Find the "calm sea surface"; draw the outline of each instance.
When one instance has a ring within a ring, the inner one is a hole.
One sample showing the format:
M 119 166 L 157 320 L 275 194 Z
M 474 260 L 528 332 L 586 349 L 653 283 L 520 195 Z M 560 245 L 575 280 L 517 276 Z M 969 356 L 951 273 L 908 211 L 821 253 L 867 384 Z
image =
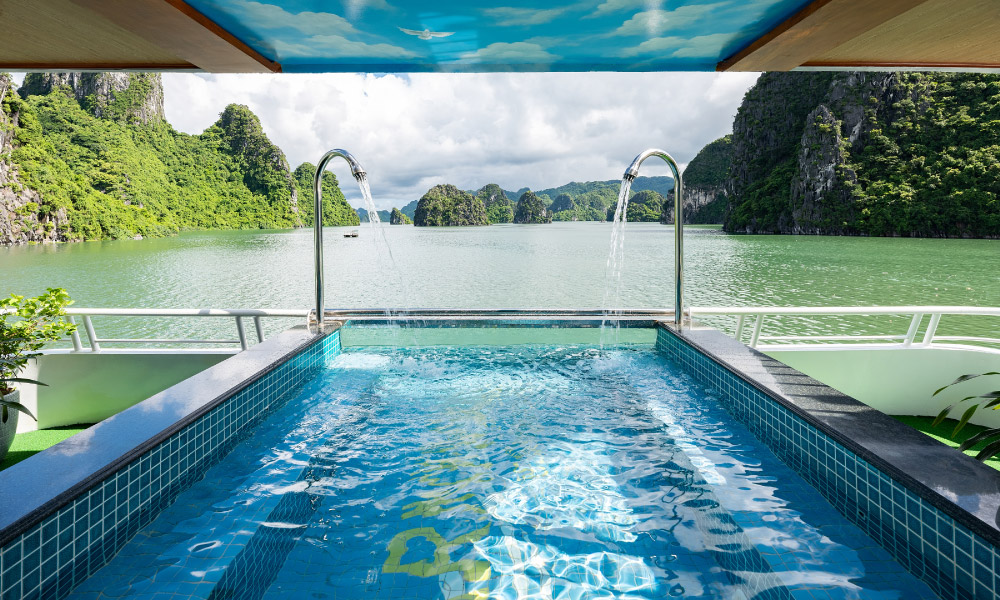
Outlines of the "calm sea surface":
M 471 228 L 359 227 L 360 238 L 344 238 L 342 234 L 355 228 L 326 229 L 326 305 L 331 308 L 376 307 L 473 308 L 602 308 L 611 226 L 605 223 L 557 223 L 549 225 L 507 225 Z M 792 236 L 729 236 L 714 228 L 685 228 L 686 295 L 690 305 L 953 305 L 1000 306 L 1000 241 Z M 0 294 L 35 294 L 51 286 L 65 287 L 80 307 L 123 307 L 308 308 L 313 304 L 312 230 L 193 232 L 171 238 L 0 248 Z M 637 308 L 670 308 L 673 303 L 673 228 L 656 224 L 629 224 L 626 231 L 622 305 Z

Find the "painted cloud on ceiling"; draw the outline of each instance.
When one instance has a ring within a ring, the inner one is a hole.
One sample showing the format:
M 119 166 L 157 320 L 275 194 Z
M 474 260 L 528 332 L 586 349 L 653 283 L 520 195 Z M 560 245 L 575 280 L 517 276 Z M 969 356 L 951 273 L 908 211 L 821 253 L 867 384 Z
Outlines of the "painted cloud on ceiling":
M 466 1 L 346 0 L 335 3 L 319 0 L 188 0 L 190 4 L 263 55 L 282 64 L 285 71 L 464 71 L 531 70 L 573 71 L 590 70 L 714 70 L 716 63 L 733 54 L 806 5 L 810 0 L 581 0 L 534 4 L 520 0 L 507 0 L 504 6 L 480 8 Z M 447 37 L 411 35 L 406 31 L 453 32 Z

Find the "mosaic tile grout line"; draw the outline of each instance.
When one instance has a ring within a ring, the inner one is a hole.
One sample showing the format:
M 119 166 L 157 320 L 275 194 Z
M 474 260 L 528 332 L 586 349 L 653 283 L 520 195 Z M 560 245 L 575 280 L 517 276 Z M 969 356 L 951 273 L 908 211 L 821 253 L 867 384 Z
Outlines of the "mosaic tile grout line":
M 307 343 L 298 345 L 244 381 L 192 413 L 190 418 L 154 443 L 145 452 L 133 454 L 133 460 L 98 481 L 59 508 L 6 543 L 0 552 L 0 598 L 62 598 L 80 582 L 106 563 L 136 533 L 147 524 L 181 491 L 237 443 L 241 435 L 287 398 L 332 356 L 340 352 L 340 332 L 336 331 L 322 338 L 310 337 Z
M 1000 562 L 997 547 L 976 534 L 934 505 L 835 440 L 822 428 L 804 418 L 761 384 L 752 381 L 711 357 L 706 349 L 677 333 L 661 327 L 657 335 L 656 349 L 681 364 L 696 378 L 722 392 L 723 404 L 781 459 L 821 492 L 835 508 L 860 527 L 888 551 L 909 571 L 926 582 L 943 598 L 996 598 L 1000 589 L 1000 576 L 994 569 Z

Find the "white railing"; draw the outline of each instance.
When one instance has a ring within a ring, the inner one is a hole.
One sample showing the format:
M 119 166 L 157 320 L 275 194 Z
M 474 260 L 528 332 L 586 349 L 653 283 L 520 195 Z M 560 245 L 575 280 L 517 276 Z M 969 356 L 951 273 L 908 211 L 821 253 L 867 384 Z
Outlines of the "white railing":
M 67 308 L 66 313 L 66 321 L 76 324 L 79 317 L 86 332 L 90 352 L 102 352 L 102 344 L 150 344 L 237 345 L 245 351 L 251 344 L 247 334 L 244 319 L 252 319 L 257 341 L 261 342 L 265 339 L 263 318 L 292 317 L 307 318 L 309 310 L 287 309 L 129 309 L 107 308 Z M 170 338 L 102 338 L 98 336 L 92 318 L 97 316 L 109 317 L 160 318 L 196 317 L 229 318 L 235 319 L 236 338 L 216 339 Z M 74 351 L 79 352 L 85 351 L 79 327 L 71 336 Z
M 1000 307 L 931 306 L 889 306 L 885 307 L 690 307 L 689 314 L 693 320 L 723 316 L 736 317 L 734 337 L 743 342 L 747 326 L 752 327 L 747 344 L 753 348 L 770 349 L 797 349 L 823 347 L 860 348 L 919 348 L 968 347 L 1000 351 L 1000 338 L 970 335 L 962 336 L 937 334 L 943 316 L 1000 317 Z M 789 329 L 777 323 L 779 317 L 816 317 L 820 316 L 841 317 L 858 317 L 879 315 L 903 316 L 908 324 L 905 332 L 891 333 L 847 335 L 818 335 L 812 334 L 764 335 L 765 318 L 775 329 Z
M 939 335 L 938 331 L 943 317 L 983 318 L 983 326 L 972 330 L 967 326 L 959 328 L 964 331 L 1000 331 L 1000 320 L 996 320 L 991 327 L 985 327 L 987 317 L 1000 318 L 1000 307 L 924 306 L 888 306 L 884 307 L 691 307 L 686 311 L 691 319 L 705 322 L 725 330 L 751 347 L 763 349 L 805 349 L 828 348 L 858 349 L 893 348 L 971 348 L 991 350 L 1000 353 L 1000 338 L 987 335 Z M 215 345 L 236 346 L 242 350 L 265 339 L 263 318 L 308 318 L 311 312 L 306 309 L 152 309 L 76 308 L 66 308 L 66 321 L 81 325 L 71 337 L 73 352 L 102 352 L 102 344 Z M 102 338 L 97 333 L 92 317 L 163 318 L 220 317 L 234 319 L 236 338 Z M 479 320 L 543 317 L 564 320 L 600 318 L 602 311 L 507 311 L 473 310 L 426 311 L 412 310 L 401 314 L 398 318 L 421 320 L 472 318 Z M 843 319 L 835 324 L 812 321 L 805 325 L 782 323 L 780 318 L 839 317 L 875 317 L 879 315 L 901 317 L 906 326 L 894 331 L 895 325 L 860 326 L 853 322 L 846 327 L 875 332 L 840 335 L 814 332 L 844 325 Z M 327 317 L 364 321 L 370 318 L 385 319 L 385 310 L 364 310 L 327 311 Z M 653 321 L 663 319 L 673 311 L 624 311 L 628 316 Z M 252 320 L 256 339 L 253 343 L 247 332 L 246 319 Z M 732 321 L 722 324 L 727 317 L 735 318 L 735 327 L 731 327 Z M 80 334 L 86 332 L 86 343 Z M 804 329 L 814 330 L 803 334 Z

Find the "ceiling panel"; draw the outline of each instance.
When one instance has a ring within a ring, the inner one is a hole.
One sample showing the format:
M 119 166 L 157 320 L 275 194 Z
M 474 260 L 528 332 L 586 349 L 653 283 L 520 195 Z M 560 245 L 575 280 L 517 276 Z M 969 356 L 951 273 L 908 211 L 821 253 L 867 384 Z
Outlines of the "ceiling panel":
M 0 23 L 4 23 L 4 31 L 0 38 L 0 68 L 46 68 L 52 66 L 128 66 L 135 68 L 196 68 L 192 64 L 172 53 L 68 0 L 40 0 L 36 2 L 0 1 Z
M 281 64 L 283 71 L 444 71 L 611 71 L 714 70 L 718 62 L 738 51 L 808 4 L 810 0 L 697 0 L 657 2 L 650 0 L 593 0 L 549 2 L 514 0 L 492 6 L 468 1 L 372 0 L 319 1 L 311 0 L 187 0 L 189 4 L 267 58 Z
M 810 66 L 837 65 L 904 66 L 908 65 L 984 67 L 988 68 L 1000 66 L 1000 0 L 929 0 L 916 7 L 826 52 L 816 55 L 805 64 Z

